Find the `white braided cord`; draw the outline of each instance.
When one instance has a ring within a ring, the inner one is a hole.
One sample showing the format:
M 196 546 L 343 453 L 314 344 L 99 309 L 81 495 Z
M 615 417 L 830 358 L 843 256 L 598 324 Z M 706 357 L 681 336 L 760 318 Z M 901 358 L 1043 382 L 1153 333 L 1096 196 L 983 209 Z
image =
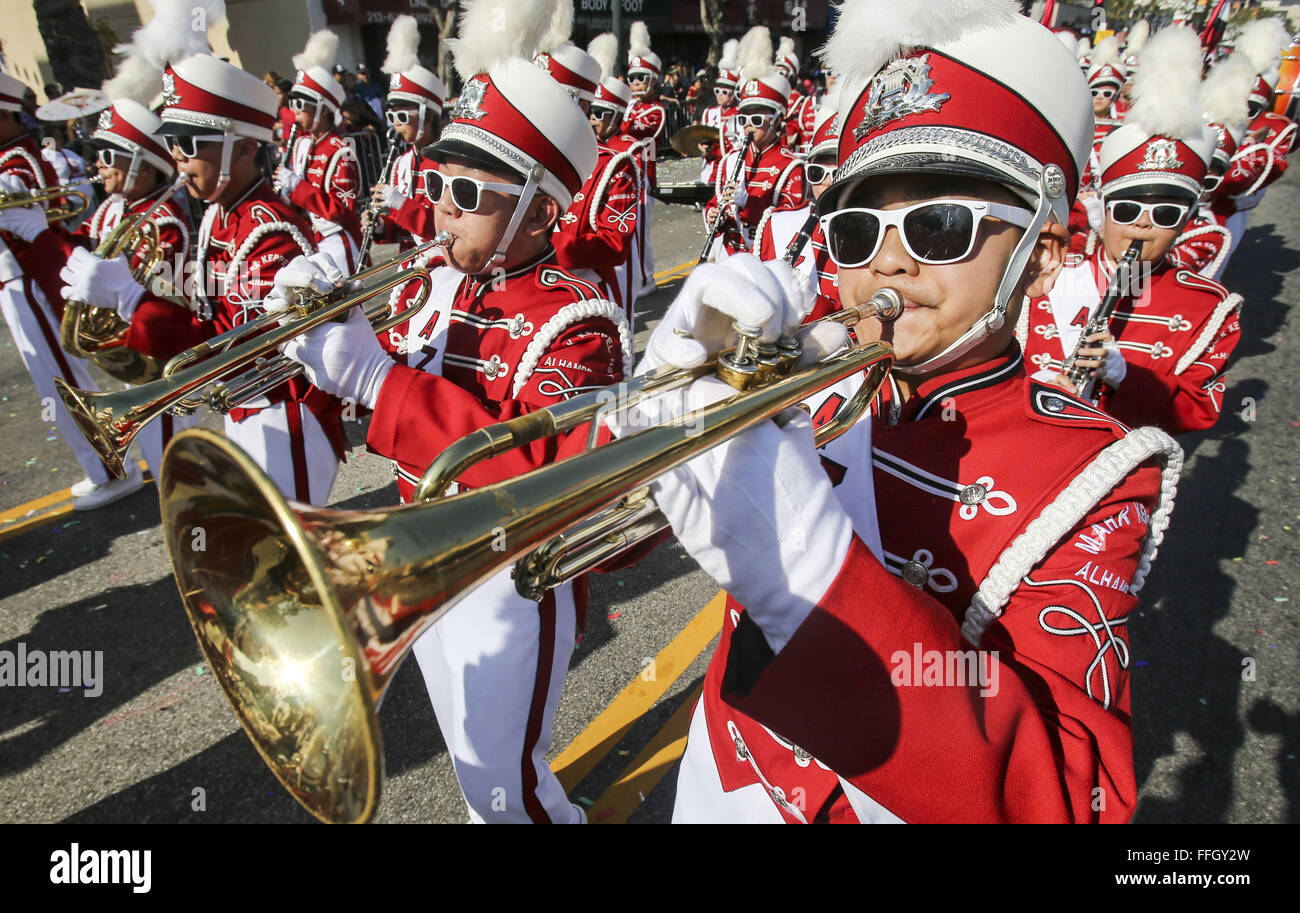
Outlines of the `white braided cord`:
M 512 388 L 512 397 L 517 397 L 535 370 L 542 356 L 557 337 L 569 326 L 593 318 L 605 318 L 617 327 L 622 354 L 624 377 L 630 377 L 632 372 L 633 342 L 624 307 L 606 299 L 590 299 L 565 305 L 536 332 L 517 365 Z
M 1243 296 L 1237 293 L 1233 293 L 1217 304 L 1202 332 L 1194 343 L 1180 358 L 1173 372 L 1175 376 L 1180 375 L 1193 363 L 1212 341 L 1227 317 L 1241 306 L 1244 300 Z

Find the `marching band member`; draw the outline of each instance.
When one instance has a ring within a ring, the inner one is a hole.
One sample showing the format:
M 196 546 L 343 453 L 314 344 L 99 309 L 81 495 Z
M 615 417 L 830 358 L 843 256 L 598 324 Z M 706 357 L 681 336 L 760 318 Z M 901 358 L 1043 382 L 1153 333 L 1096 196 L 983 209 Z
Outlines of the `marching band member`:
M 801 151 L 810 140 L 814 129 L 817 103 L 813 94 L 805 95 L 798 90 L 799 58 L 794 52 L 794 39 L 785 35 L 780 39 L 775 58 L 775 68 L 791 85 L 785 117 L 785 143 L 792 151 Z
M 1114 118 L 1122 122 L 1133 102 L 1134 81 L 1141 53 L 1151 34 L 1149 20 L 1141 19 L 1129 29 L 1123 52 L 1123 69 L 1125 73 L 1125 80 L 1118 96 L 1114 102 L 1112 110 Z
M 597 159 L 593 171 L 567 211 L 559 218 L 553 240 L 559 265 L 570 271 L 594 270 L 603 284 L 612 291 L 612 299 L 623 306 L 629 326 L 634 325 L 634 306 L 638 291 L 640 224 L 643 216 L 640 141 L 619 132 L 624 110 L 632 98 L 628 86 L 611 75 L 618 42 L 611 33 L 594 38 L 589 50 L 604 74 L 587 112 L 597 141 Z
M 303 54 L 293 57 L 298 73 L 288 100 L 300 132 L 290 153 L 289 165 L 278 167 L 275 176 L 276 188 L 286 200 L 306 214 L 310 221 L 314 244 L 349 274 L 356 270 L 360 236 L 358 197 L 361 187 L 360 169 L 353 147 L 338 132 L 337 123 L 345 95 L 343 87 L 329 72 L 338 46 L 338 37 L 326 29 L 312 35 Z
M 714 84 L 714 95 L 717 103 L 705 109 L 699 123 L 718 129 L 718 139 L 705 146 L 700 179 L 701 183 L 713 184 L 716 179 L 716 170 L 722 158 L 736 149 L 740 142 L 735 117 L 738 110 L 736 102 L 736 91 L 739 80 L 738 40 L 730 39 L 724 45 Z
M 49 227 L 42 205 L 0 209 L 0 305 L 18 351 L 43 403 L 53 404 L 53 419 L 86 475 L 72 487 L 74 508 L 89 511 L 131 494 L 143 486 L 143 478 L 133 460 L 126 480 L 114 480 L 61 401 L 54 385 L 56 377 L 82 389 L 97 389 L 84 363 L 61 350 L 59 329 L 62 312 L 61 286 L 48 267 L 58 262 L 33 250 L 33 242 Z M 19 117 L 26 85 L 6 74 L 0 72 L 0 193 L 13 194 L 33 193 L 58 184 L 54 169 L 41 157 L 40 148 Z
M 627 79 L 633 98 L 627 109 L 620 132 L 641 141 L 643 181 L 643 220 L 638 232 L 638 241 L 641 257 L 638 296 L 656 289 L 653 249 L 648 225 L 655 205 L 652 191 L 657 187 L 656 161 L 658 140 L 666 126 L 667 116 L 664 107 L 658 99 L 658 84 L 662 71 L 662 60 L 650 48 L 650 35 L 643 21 L 633 22 L 630 34 L 627 70 Z
M 506 34 L 493 30 L 495 0 L 469 5 L 455 46 L 456 66 L 466 83 L 439 140 L 428 152 L 440 166 L 427 190 L 437 202 L 437 228 L 453 235 L 428 300 L 407 324 L 405 344 L 396 364 L 359 316 L 311 331 L 285 347 L 319 386 L 374 410 L 367 443 L 374 452 L 394 460 L 403 499 L 431 461 L 450 443 L 484 426 L 563 401 L 576 392 L 620 380 L 633 354 L 632 341 L 622 308 L 556 264 L 552 228 L 594 167 L 597 147 L 591 126 L 565 90 L 529 61 L 550 17 L 548 8 L 521 1 L 510 8 Z M 582 609 L 573 585 L 550 591 L 539 604 L 518 595 L 507 571 L 483 584 L 437 622 L 413 647 L 473 821 L 582 821 L 582 810 L 570 802 L 545 760 L 555 713 Z M 464 472 L 459 487 L 481 487 L 585 448 L 586 432 L 508 452 Z M 320 281 L 309 260 L 301 260 L 301 282 Z
M 791 243 L 800 237 L 801 247 L 791 265 L 799 273 L 813 277 L 816 290 L 816 302 L 806 320 L 816 320 L 840 308 L 836 268 L 827 251 L 821 226 L 816 221 L 816 202 L 832 182 L 838 155 L 838 113 L 839 93 L 833 89 L 821 98 L 810 148 L 803 162 L 804 178 L 810 197 L 802 207 L 770 207 L 760 220 L 756 233 L 755 254 L 762 260 L 787 259 Z M 804 232 L 811 232 L 805 239 L 801 237 Z
M 92 140 L 98 149 L 97 164 L 107 197 L 74 235 L 53 227 L 35 238 L 32 251 L 47 264 L 54 280 L 76 248 L 93 250 L 125 219 L 148 211 L 162 197 L 163 201 L 149 218 L 158 232 L 159 268 L 168 285 L 182 286 L 190 239 L 189 217 L 172 193 L 177 168 L 159 131 L 163 122 L 135 98 L 118 98 L 111 107 L 101 113 Z M 197 423 L 197 417 L 167 414 L 145 426 L 136 437 L 148 466 L 157 478 L 163 450 L 175 432 Z M 140 273 L 148 251 L 141 247 L 129 252 L 128 262 L 134 275 Z
M 1156 34 L 1146 46 L 1135 86 L 1135 102 L 1124 124 L 1108 136 L 1101 149 L 1102 199 L 1106 214 L 1099 245 L 1090 257 L 1063 272 L 1050 292 L 1031 303 L 1025 336 L 1027 356 L 1049 380 L 1077 345 L 1080 333 L 1109 285 L 1121 257 L 1134 242 L 1143 243 L 1137 260 L 1150 266 L 1124 292 L 1107 331 L 1092 337 L 1093 346 L 1081 348 L 1079 365 L 1093 369 L 1102 385 L 1100 407 L 1128 425 L 1155 425 L 1172 434 L 1210 428 L 1221 414 L 1224 370 L 1241 333 L 1237 312 L 1243 300 L 1213 281 L 1167 262 L 1166 255 L 1197 203 L 1217 136 L 1204 123 L 1197 92 L 1169 90 L 1172 86 L 1198 85 L 1201 57 L 1198 37 L 1190 29 L 1169 27 Z M 1056 374 L 1056 382 L 1073 391 L 1068 380 Z
M 1136 804 L 1125 625 L 1168 520 L 1182 452 L 1158 429 L 1131 430 L 1059 389 L 1029 380 L 1011 331 L 1023 296 L 1046 293 L 1064 258 L 1067 218 L 1093 129 L 1084 80 L 1058 40 L 1007 0 L 900 5 L 886 0 L 850 0 L 844 4 L 825 61 L 841 78 L 840 171 L 819 201 L 845 304 L 864 304 L 877 289 L 892 288 L 905 298 L 901 318 L 857 328 L 894 344 L 896 386 L 883 391 L 880 408 L 817 453 L 810 428 L 842 403 L 835 391 L 787 413 L 784 429 L 767 421 L 657 480 L 652 494 L 685 547 L 729 594 L 722 634 L 694 714 L 677 785 L 676 821 L 1122 821 Z M 690 338 L 722 311 L 775 333 L 790 329 L 807 302 L 790 302 L 776 276 L 741 281 L 738 256 L 717 267 L 717 288 L 684 289 L 649 342 L 644 366 L 693 364 L 730 340 Z M 692 402 L 714 400 L 719 384 L 709 377 L 691 388 Z
M 194 244 L 195 268 L 187 285 L 195 304 L 194 309 L 147 291 L 132 279 L 124 259 L 102 261 L 85 252 L 75 252 L 63 272 L 64 296 L 115 309 L 131 326 L 127 346 L 164 360 L 262 314 L 263 302 L 282 266 L 299 255 L 314 253 L 310 225 L 273 191 L 258 162 L 272 141 L 276 110 L 275 92 L 254 76 L 209 54 L 195 54 L 169 67 L 163 75 L 164 105 L 160 133 L 166 137 L 191 196 L 208 203 Z M 225 433 L 255 459 L 285 496 L 312 505 L 326 502 L 344 449 L 340 402 L 298 378 L 225 415 Z
M 750 250 L 754 240 L 754 232 L 763 213 L 771 206 L 796 207 L 802 205 L 805 194 L 799 162 L 787 146 L 780 141 L 790 84 L 773 67 L 770 35 L 766 26 L 756 26 L 743 37 L 739 51 L 742 83 L 737 121 L 750 142 L 742 161 L 740 149 L 726 157 L 717 171 L 714 196 L 704 209 L 704 223 L 709 228 L 718 219 L 726 220 L 720 239 L 722 249 L 727 253 Z
M 1121 123 L 1115 112 L 1116 103 L 1126 79 L 1126 68 L 1119 60 L 1118 40 L 1112 35 L 1097 44 L 1091 55 L 1087 75 L 1093 105 L 1095 124 L 1091 154 L 1082 181 L 1082 188 L 1072 210 L 1070 226 L 1072 238 L 1071 253 L 1088 252 L 1091 235 L 1101 229 L 1102 217 L 1099 190 L 1099 149 L 1107 135 Z
M 382 68 L 390 79 L 385 116 L 391 131 L 407 148 L 394 160 L 389 181 L 373 187 L 372 196 L 385 226 L 377 235 L 406 249 L 427 240 L 435 234 L 433 208 L 423 192 L 423 172 L 435 166 L 420 153 L 436 139 L 440 116 L 448 92 L 437 74 L 418 64 L 418 24 L 413 16 L 403 15 L 395 19 L 388 36 L 388 53 Z

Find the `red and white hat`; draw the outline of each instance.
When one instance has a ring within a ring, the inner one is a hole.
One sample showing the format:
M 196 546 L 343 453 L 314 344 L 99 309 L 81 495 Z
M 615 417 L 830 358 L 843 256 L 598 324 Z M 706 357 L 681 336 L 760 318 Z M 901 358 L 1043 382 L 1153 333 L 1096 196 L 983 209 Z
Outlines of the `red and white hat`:
M 592 105 L 609 107 L 621 112 L 625 110 L 631 101 L 631 91 L 627 84 L 613 77 L 604 80 L 598 87 L 593 99 Z
M 0 72 L 0 111 L 18 112 L 22 110 L 22 100 L 29 87 L 17 79 L 5 73 Z
M 730 39 L 724 44 L 721 58 L 718 64 L 718 73 L 714 82 L 715 87 L 721 87 L 735 89 L 740 80 L 739 63 L 739 39 Z
M 825 154 L 838 155 L 839 129 L 838 108 L 840 97 L 838 84 L 830 89 L 820 100 L 815 114 L 813 134 L 804 157 L 809 160 Z
M 162 135 L 213 132 L 254 139 L 262 142 L 272 142 L 278 107 L 276 93 L 257 77 L 216 57 L 206 54 L 197 54 L 168 67 L 163 74 L 163 107 L 159 131 Z
M 1120 51 L 1118 41 L 1113 34 L 1099 42 L 1091 55 L 1087 77 L 1090 89 L 1108 85 L 1118 89 L 1122 88 L 1127 78 L 1127 72 L 1120 60 Z
M 133 157 L 130 172 L 137 171 L 137 161 L 142 160 L 155 167 L 165 176 L 174 175 L 177 166 L 159 132 L 162 126 L 162 120 L 139 103 L 130 99 L 120 99 L 100 113 L 96 130 L 91 139 L 131 153 Z
M 654 81 L 658 81 L 662 72 L 662 62 L 659 56 L 650 50 L 650 35 L 644 22 L 638 21 L 633 23 L 630 33 L 627 77 L 648 76 Z
M 335 34 L 326 29 L 315 32 L 310 36 L 303 52 L 293 57 L 292 61 L 297 70 L 293 92 L 309 97 L 323 104 L 337 116 L 346 96 L 344 90 L 331 71 L 336 57 L 339 40 Z
M 788 36 L 784 36 L 780 39 L 774 62 L 776 67 L 788 80 L 793 79 L 798 74 L 800 61 L 794 50 L 795 44 L 794 39 Z
M 1198 91 L 1202 60 L 1199 36 L 1188 27 L 1168 27 L 1158 32 L 1144 48 L 1134 88 L 1134 103 L 1122 125 L 1111 132 L 1100 146 L 1100 176 L 1102 197 L 1124 194 L 1172 194 L 1198 199 L 1218 137 L 1205 123 Z
M 590 41 L 586 51 L 597 63 L 600 68 L 600 80 L 592 99 L 592 106 L 603 106 L 619 112 L 624 111 L 631 101 L 631 91 L 627 84 L 615 78 L 614 73 L 618 51 L 618 39 L 611 33 L 602 33 Z
M 1202 112 L 1218 139 L 1212 161 L 1226 171 L 1231 158 L 1244 136 L 1248 112 L 1247 99 L 1256 77 L 1248 60 L 1242 55 L 1232 55 L 1215 66 L 1205 78 L 1200 89 L 1200 100 Z
M 602 78 L 602 66 L 593 56 L 572 44 L 570 40 L 573 24 L 573 0 L 558 0 L 555 4 L 551 23 L 534 61 L 570 92 L 575 100 L 591 102 L 597 87 Z
M 783 117 L 787 112 L 791 90 L 789 83 L 777 70 L 772 58 L 772 46 L 769 28 L 765 26 L 757 26 L 750 29 L 741 40 L 738 51 L 741 75 L 738 103 L 741 108 L 758 107 L 773 111 Z
M 441 113 L 446 97 L 446 87 L 436 74 L 422 66 L 414 66 L 406 71 L 390 74 L 389 89 L 386 99 L 390 102 L 406 102 L 430 107 L 435 113 Z

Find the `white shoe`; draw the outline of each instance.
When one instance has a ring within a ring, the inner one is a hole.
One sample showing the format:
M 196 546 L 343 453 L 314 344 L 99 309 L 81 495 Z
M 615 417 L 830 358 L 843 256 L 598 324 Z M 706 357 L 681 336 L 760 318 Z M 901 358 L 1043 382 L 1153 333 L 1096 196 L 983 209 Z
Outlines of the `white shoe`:
M 75 510 L 82 511 L 93 510 L 129 496 L 144 486 L 144 478 L 137 464 L 131 463 L 128 476 L 125 480 L 113 479 L 105 483 L 95 485 L 89 494 L 74 498 L 73 506 Z
M 92 493 L 96 487 L 96 483 L 87 476 L 75 484 L 71 486 L 70 493 L 74 499 L 84 497 Z

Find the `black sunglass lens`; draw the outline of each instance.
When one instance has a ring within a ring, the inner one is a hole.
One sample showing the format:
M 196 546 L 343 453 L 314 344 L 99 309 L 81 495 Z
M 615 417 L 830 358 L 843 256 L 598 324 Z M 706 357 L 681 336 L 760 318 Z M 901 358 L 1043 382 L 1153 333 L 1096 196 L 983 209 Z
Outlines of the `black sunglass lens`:
M 1115 204 L 1112 209 L 1112 218 L 1119 224 L 1131 224 L 1139 219 L 1141 212 L 1141 206 L 1135 202 L 1125 201 L 1120 201 Z
M 829 251 L 837 264 L 848 267 L 861 266 L 867 262 L 875 250 L 879 232 L 879 220 L 873 214 L 860 212 L 842 212 L 835 215 L 827 225 L 827 242 Z
M 971 211 L 965 207 L 948 204 L 935 204 L 912 211 L 904 217 L 903 228 L 907 242 L 914 254 L 921 259 L 931 261 L 949 261 L 956 260 L 966 255 L 972 245 L 973 237 L 974 217 Z
M 451 185 L 452 199 L 456 206 L 463 211 L 470 212 L 477 210 L 479 199 L 478 186 L 468 179 L 457 180 L 453 179 Z
M 1169 204 L 1162 204 L 1154 207 L 1152 211 L 1152 220 L 1156 226 L 1166 229 L 1176 227 L 1183 215 L 1183 208 L 1177 205 Z

